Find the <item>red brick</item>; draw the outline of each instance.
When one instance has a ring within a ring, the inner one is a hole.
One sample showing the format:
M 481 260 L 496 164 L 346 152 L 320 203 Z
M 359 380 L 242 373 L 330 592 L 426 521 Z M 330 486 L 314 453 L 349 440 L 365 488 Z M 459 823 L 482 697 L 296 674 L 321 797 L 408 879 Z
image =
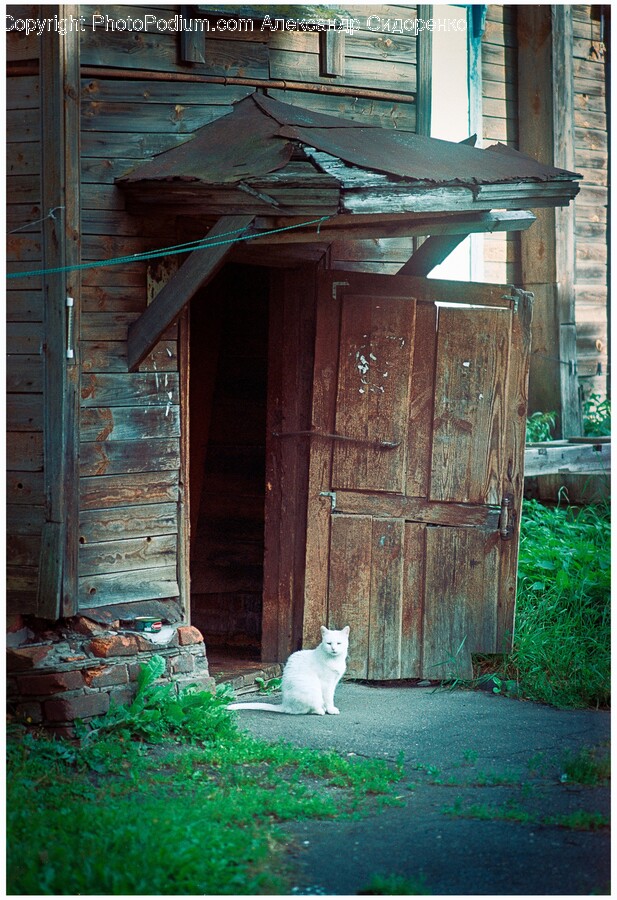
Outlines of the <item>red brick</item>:
M 51 672 L 39 675 L 23 676 L 18 679 L 18 687 L 19 693 L 26 696 L 45 695 L 54 694 L 59 692 L 76 690 L 83 687 L 84 683 L 83 674 L 79 671 L 69 671 L 65 672 Z
M 39 664 L 48 656 L 52 649 L 52 645 L 35 645 L 20 648 L 7 650 L 7 667 L 9 671 L 23 671 L 31 669 Z
M 83 673 L 86 684 L 90 687 L 100 688 L 128 683 L 129 679 L 128 670 L 126 664 L 111 666 L 103 666 L 87 670 Z
M 185 646 L 195 644 L 203 643 L 204 640 L 203 636 L 199 630 L 193 626 L 180 626 L 177 630 L 179 642 L 180 646 Z
M 19 631 L 26 626 L 22 615 L 18 614 L 9 614 L 6 619 L 7 623 L 7 633 L 13 633 Z
M 131 635 L 115 635 L 111 636 L 96 638 L 89 643 L 88 648 L 94 655 L 100 658 L 108 658 L 114 656 L 130 656 L 135 655 L 138 651 L 138 645 L 135 637 Z
M 75 632 L 90 637 L 94 637 L 100 635 L 106 631 L 105 626 L 90 619 L 82 616 L 77 616 L 70 619 L 69 622 L 70 628 Z
M 76 719 L 87 718 L 103 714 L 108 710 L 110 701 L 107 693 L 96 693 L 61 699 L 46 701 L 44 705 L 45 718 L 50 722 L 70 722 Z

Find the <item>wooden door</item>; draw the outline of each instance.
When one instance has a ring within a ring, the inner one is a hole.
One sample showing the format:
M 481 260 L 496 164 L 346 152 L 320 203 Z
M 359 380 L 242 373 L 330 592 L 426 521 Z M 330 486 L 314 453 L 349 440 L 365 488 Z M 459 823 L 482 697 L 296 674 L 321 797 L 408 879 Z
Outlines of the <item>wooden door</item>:
M 502 652 L 513 632 L 519 515 L 521 505 L 531 310 L 531 295 L 500 286 L 432 281 L 425 279 L 332 272 L 321 275 L 318 292 L 309 479 L 303 630 L 304 645 L 314 644 L 321 624 L 339 628 L 351 625 L 349 675 L 371 679 L 434 678 L 470 675 L 471 652 Z

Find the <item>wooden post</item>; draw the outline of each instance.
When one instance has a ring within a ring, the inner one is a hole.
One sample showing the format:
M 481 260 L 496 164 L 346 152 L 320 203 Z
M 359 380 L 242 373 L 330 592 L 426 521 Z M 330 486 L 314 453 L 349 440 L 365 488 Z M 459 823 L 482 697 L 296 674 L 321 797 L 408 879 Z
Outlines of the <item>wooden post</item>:
M 417 83 L 416 106 L 416 133 L 430 136 L 431 122 L 432 90 L 432 31 L 423 28 L 417 35 Z M 417 18 L 425 21 L 431 19 L 433 9 L 432 5 L 425 5 L 419 4 L 417 8 Z
M 79 328 L 80 280 L 78 271 L 63 271 L 43 276 L 45 352 L 44 411 L 44 469 L 46 504 L 46 519 L 43 528 L 37 595 L 37 614 L 51 620 L 76 612 L 77 606 L 77 566 L 79 405 Z M 42 201 L 44 213 L 54 210 L 54 216 L 45 218 L 43 226 L 43 268 L 71 267 L 80 263 L 80 156 L 79 133 L 80 96 L 79 59 L 79 31 L 72 30 L 63 35 L 45 31 L 41 38 L 41 91 Z M 58 5 L 49 10 L 59 18 L 75 22 L 79 17 L 78 6 Z M 71 347 L 68 346 L 69 297 L 73 300 L 69 311 L 73 321 Z
M 558 413 L 560 430 L 563 436 L 580 434 L 581 418 L 576 360 L 574 301 L 574 209 L 568 206 L 557 209 L 538 210 L 538 221 L 530 232 L 521 236 L 523 286 L 535 294 L 529 406 L 530 411 L 554 411 Z M 518 6 L 519 149 L 542 162 L 572 171 L 574 167 L 573 67 L 572 9 L 568 6 Z

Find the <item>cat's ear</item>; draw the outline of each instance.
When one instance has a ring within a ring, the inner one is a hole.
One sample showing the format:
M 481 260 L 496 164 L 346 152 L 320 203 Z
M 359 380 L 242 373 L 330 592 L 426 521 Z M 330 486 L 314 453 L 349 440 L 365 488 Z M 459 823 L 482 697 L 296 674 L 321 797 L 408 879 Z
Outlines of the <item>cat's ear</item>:
M 326 627 L 322 625 L 320 628 L 321 632 L 322 638 L 324 637 L 328 630 Z
M 348 625 L 343 628 L 343 633 L 347 635 L 348 635 L 350 631 L 350 627 Z

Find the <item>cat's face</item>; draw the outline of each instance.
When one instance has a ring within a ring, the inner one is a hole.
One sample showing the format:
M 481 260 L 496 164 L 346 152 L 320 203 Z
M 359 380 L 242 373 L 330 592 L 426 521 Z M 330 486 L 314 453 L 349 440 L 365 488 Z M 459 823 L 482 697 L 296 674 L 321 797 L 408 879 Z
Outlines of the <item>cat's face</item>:
M 329 655 L 336 656 L 346 654 L 348 648 L 349 626 L 341 630 L 330 630 L 323 626 L 321 627 L 322 641 L 322 646 Z

